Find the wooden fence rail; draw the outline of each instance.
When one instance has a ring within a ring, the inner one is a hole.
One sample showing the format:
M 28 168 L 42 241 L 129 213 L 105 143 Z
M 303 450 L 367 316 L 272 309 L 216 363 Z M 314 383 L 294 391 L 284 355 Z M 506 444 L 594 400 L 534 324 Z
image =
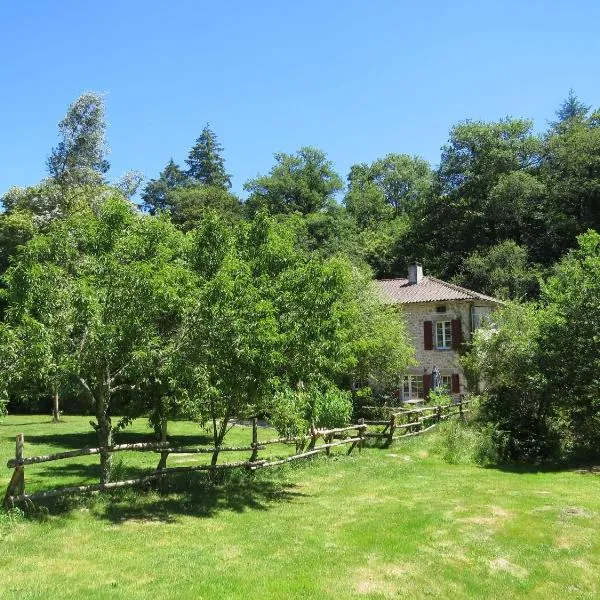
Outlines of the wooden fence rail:
M 100 454 L 105 448 L 85 448 L 38 456 L 24 457 L 24 437 L 22 433 L 16 437 L 15 458 L 7 461 L 7 467 L 14 470 L 4 498 L 4 506 L 12 506 L 18 502 L 25 502 L 81 493 L 93 493 L 151 482 L 173 474 L 198 471 L 215 472 L 219 470 L 244 467 L 252 471 L 280 465 L 312 456 L 324 452 L 329 455 L 332 448 L 349 445 L 348 455 L 357 447 L 361 451 L 367 438 L 382 438 L 390 443 L 395 440 L 422 434 L 434 428 L 439 422 L 454 416 L 462 416 L 469 411 L 464 408 L 467 402 L 457 404 L 399 411 L 392 413 L 389 420 L 368 421 L 360 418 L 358 424 L 345 427 L 326 429 L 312 429 L 307 435 L 259 441 L 257 419 L 252 420 L 252 442 L 249 446 L 231 447 L 199 447 L 191 448 L 172 446 L 167 442 L 153 442 L 112 445 L 106 449 L 110 452 L 131 451 L 160 453 L 163 459 L 156 470 L 142 477 L 120 481 L 67 487 L 41 491 L 30 494 L 25 493 L 25 466 L 83 456 Z M 250 452 L 250 459 L 213 465 L 207 464 L 166 468 L 166 459 L 171 454 L 213 454 L 223 452 Z M 258 453 L 269 445 L 296 443 L 296 454 L 276 460 L 258 459 Z M 385 426 L 383 431 L 368 431 L 368 426 Z M 325 442 L 317 446 L 316 442 L 321 438 Z M 407 423 L 399 422 L 409 418 Z

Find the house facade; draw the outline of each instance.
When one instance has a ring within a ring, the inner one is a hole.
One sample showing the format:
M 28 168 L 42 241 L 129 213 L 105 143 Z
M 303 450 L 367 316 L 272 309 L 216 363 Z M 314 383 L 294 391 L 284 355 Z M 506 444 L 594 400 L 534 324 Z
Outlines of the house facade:
M 455 398 L 467 392 L 467 383 L 460 361 L 460 346 L 471 339 L 472 334 L 500 303 L 496 299 L 432 277 L 424 276 L 422 266 L 417 263 L 410 265 L 407 279 L 389 279 L 377 281 L 383 301 L 400 307 L 406 319 L 407 329 L 415 348 L 417 364 L 400 377 L 398 392 L 400 400 L 416 402 L 426 399 L 433 384 L 432 375 L 436 368 L 439 372 L 442 384 Z

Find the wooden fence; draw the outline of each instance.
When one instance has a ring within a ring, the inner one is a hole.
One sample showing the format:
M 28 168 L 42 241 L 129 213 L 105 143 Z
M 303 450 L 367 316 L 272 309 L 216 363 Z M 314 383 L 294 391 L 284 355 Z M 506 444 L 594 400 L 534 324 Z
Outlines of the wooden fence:
M 242 467 L 255 471 L 310 457 L 322 452 L 329 455 L 332 448 L 349 445 L 348 455 L 356 448 L 360 451 L 368 438 L 379 438 L 388 443 L 398 439 L 419 435 L 433 428 L 440 422 L 453 416 L 461 416 L 469 410 L 465 406 L 468 400 L 454 405 L 430 407 L 393 412 L 388 420 L 370 420 L 360 419 L 358 424 L 332 429 L 312 429 L 306 436 L 291 438 L 281 438 L 259 441 L 257 419 L 252 420 L 252 442 L 249 446 L 212 448 L 208 447 L 189 448 L 172 446 L 167 442 L 152 442 L 112 445 L 107 450 L 112 453 L 125 451 L 152 452 L 161 453 L 163 467 L 137 478 L 106 483 L 91 484 L 53 489 L 28 494 L 25 490 L 25 467 L 53 461 L 63 460 L 76 457 L 100 454 L 106 448 L 85 448 L 38 456 L 24 457 L 24 434 L 19 434 L 16 439 L 15 458 L 7 461 L 7 467 L 14 470 L 4 498 L 4 505 L 10 507 L 20 502 L 29 503 L 38 500 L 80 493 L 95 493 L 154 481 L 173 474 L 198 471 L 215 471 Z M 206 464 L 166 468 L 166 459 L 171 454 L 216 454 L 231 452 L 250 452 L 249 459 L 212 465 Z M 259 458 L 259 452 L 272 444 L 296 444 L 296 453 L 288 457 L 269 460 Z M 368 431 L 368 427 L 380 427 L 384 430 Z M 322 444 L 316 445 L 319 439 L 323 440 Z

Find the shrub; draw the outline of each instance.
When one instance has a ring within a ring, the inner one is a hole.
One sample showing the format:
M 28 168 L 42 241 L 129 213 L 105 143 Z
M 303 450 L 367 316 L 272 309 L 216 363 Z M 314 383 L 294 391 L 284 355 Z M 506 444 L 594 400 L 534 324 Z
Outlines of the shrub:
M 315 424 L 319 427 L 341 427 L 349 423 L 351 418 L 353 409 L 351 395 L 349 392 L 340 390 L 332 387 L 323 392 L 319 392 L 315 395 L 314 402 L 314 416 Z

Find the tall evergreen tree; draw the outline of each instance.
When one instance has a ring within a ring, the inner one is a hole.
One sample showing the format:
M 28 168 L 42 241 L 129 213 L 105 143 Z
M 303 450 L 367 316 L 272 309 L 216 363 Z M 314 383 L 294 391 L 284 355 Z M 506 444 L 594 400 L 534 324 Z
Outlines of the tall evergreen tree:
M 553 122 L 552 126 L 555 131 L 559 131 L 569 127 L 573 122 L 582 121 L 586 118 L 591 106 L 586 105 L 579 100 L 572 89 L 571 89 L 568 96 L 563 102 L 558 110 L 556 111 L 557 121 Z
M 153 215 L 160 211 L 164 211 L 168 209 L 168 196 L 169 192 L 186 184 L 188 180 L 186 174 L 171 158 L 164 170 L 160 173 L 159 178 L 150 180 L 142 192 L 143 208 Z
M 216 135 L 207 124 L 202 131 L 195 144 L 192 148 L 185 162 L 188 166 L 187 176 L 196 183 L 201 183 L 225 189 L 229 189 L 231 185 L 230 175 L 226 172 L 224 160 L 222 156 L 223 147 L 218 143 Z

